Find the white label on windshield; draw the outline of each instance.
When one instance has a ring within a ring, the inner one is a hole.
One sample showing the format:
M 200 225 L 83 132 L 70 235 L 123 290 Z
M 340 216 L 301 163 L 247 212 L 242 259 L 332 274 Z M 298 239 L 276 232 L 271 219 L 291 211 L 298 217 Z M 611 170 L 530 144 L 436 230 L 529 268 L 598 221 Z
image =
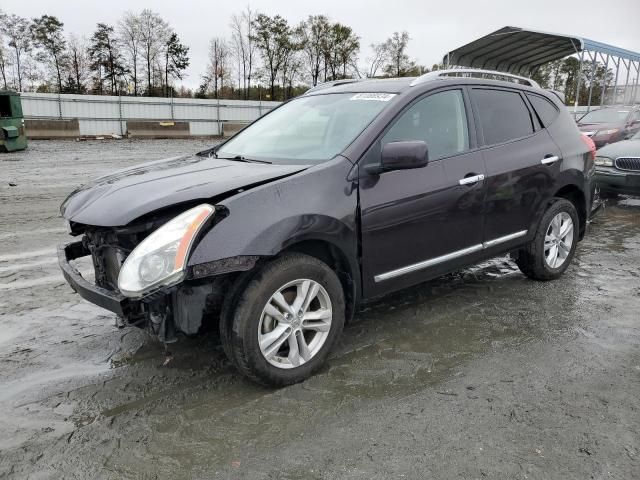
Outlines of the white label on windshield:
M 349 99 L 351 100 L 355 100 L 376 101 L 381 101 L 386 102 L 392 99 L 396 94 L 382 93 L 372 92 L 370 93 L 360 93 L 356 94 Z

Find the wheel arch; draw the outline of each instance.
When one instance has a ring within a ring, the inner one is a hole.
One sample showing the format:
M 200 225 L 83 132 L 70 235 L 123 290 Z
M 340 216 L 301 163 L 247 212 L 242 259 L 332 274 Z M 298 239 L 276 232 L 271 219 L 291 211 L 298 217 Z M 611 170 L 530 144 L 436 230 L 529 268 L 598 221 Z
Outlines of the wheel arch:
M 345 305 L 346 321 L 351 320 L 355 314 L 355 310 L 360 298 L 360 279 L 359 268 L 339 246 L 334 243 L 324 239 L 314 238 L 296 239 L 288 244 L 277 254 L 280 255 L 289 252 L 293 252 L 302 253 L 314 257 L 326 264 L 335 271 L 342 285 L 345 296 Z
M 586 207 L 586 196 L 582 189 L 575 184 L 567 184 L 557 190 L 554 195 L 554 198 L 563 198 L 571 202 L 575 207 L 578 214 L 579 222 L 579 238 L 581 241 L 585 233 L 588 213 Z

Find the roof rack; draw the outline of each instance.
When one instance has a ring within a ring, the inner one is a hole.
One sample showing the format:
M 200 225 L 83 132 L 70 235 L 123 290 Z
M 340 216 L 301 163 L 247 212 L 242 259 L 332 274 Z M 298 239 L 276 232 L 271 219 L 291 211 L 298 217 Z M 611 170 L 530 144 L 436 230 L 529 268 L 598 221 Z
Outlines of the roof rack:
M 311 88 L 304 93 L 305 95 L 312 92 L 316 91 L 321 90 L 335 86 L 340 85 L 353 83 L 361 81 L 360 79 L 342 79 L 338 80 L 328 81 L 317 85 Z
M 490 70 L 462 68 L 457 68 L 455 69 L 450 69 L 433 71 L 422 75 L 411 82 L 410 86 L 413 86 L 421 84 L 425 82 L 437 79 L 441 77 L 456 76 L 463 76 L 503 80 L 526 85 L 536 88 L 540 88 L 539 84 L 533 80 L 529 78 L 508 73 Z

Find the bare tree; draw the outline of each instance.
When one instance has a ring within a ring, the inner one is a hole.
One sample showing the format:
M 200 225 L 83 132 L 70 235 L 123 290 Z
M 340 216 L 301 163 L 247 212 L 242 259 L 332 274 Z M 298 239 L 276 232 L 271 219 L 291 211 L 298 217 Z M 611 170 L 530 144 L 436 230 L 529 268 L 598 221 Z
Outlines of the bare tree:
M 136 97 L 139 91 L 138 84 L 138 71 L 140 52 L 143 41 L 139 16 L 127 10 L 118 24 L 118 31 L 121 43 L 126 53 L 127 61 L 133 83 L 133 93 Z
M 238 15 L 234 14 L 231 18 L 230 26 L 232 31 L 231 39 L 235 57 L 238 61 L 238 75 L 242 82 L 242 88 L 244 92 L 245 99 L 249 98 L 251 85 L 252 72 L 254 67 L 256 51 L 256 46 L 254 40 L 254 29 L 253 24 L 256 14 L 248 5 L 245 10 Z M 237 87 L 240 89 L 240 80 Z
M 257 46 L 254 41 L 254 20 L 256 16 L 256 12 L 252 10 L 248 5 L 241 15 L 245 26 L 246 50 L 246 61 L 247 67 L 246 69 L 247 87 L 245 98 L 250 99 L 251 83 L 252 75 L 257 53 Z
M 5 49 L 4 42 L 4 33 L 1 27 L 0 30 L 0 71 L 5 91 L 8 87 L 6 75 L 6 71 L 9 65 L 8 55 Z M 6 15 L 0 10 L 0 25 L 3 25 L 6 21 Z
M 29 52 L 32 48 L 31 35 L 31 22 L 27 19 L 13 14 L 4 16 L 2 24 L 0 24 L 0 28 L 4 34 L 8 37 L 8 46 L 13 49 L 13 62 L 17 76 L 17 89 L 22 92 L 23 86 L 22 80 L 23 76 L 23 56 Z
M 86 82 L 90 73 L 90 61 L 87 54 L 88 49 L 85 40 L 80 38 L 74 34 L 70 34 L 67 40 L 69 61 L 68 62 L 68 86 L 71 91 L 77 93 L 84 93 L 86 90 Z
M 377 74 L 377 73 L 383 66 L 388 56 L 387 47 L 386 42 L 376 44 L 371 44 L 370 47 L 372 52 L 371 56 L 367 58 L 367 70 L 366 74 L 367 78 L 374 78 Z
M 221 86 L 225 78 L 228 77 L 228 73 L 229 50 L 227 42 L 223 39 L 218 37 L 211 38 L 209 49 L 209 73 L 206 78 L 214 83 L 214 98 L 219 98 L 219 82 Z
M 244 33 L 244 22 L 242 16 L 234 14 L 231 18 L 230 26 L 232 31 L 231 36 L 231 41 L 233 48 L 233 54 L 238 63 L 238 90 L 244 89 L 246 92 L 247 72 L 247 39 Z
M 0 74 L 2 77 L 3 85 L 5 90 L 8 89 L 6 74 L 7 67 L 9 66 L 8 61 L 7 55 L 1 38 L 0 39 Z
M 152 79 L 154 75 L 154 68 L 159 64 L 159 60 L 162 56 L 170 33 L 168 24 L 156 13 L 148 9 L 144 9 L 139 16 L 140 32 L 142 43 L 142 58 L 146 64 L 147 82 L 147 95 L 151 96 L 153 94 L 152 90 L 154 85 Z

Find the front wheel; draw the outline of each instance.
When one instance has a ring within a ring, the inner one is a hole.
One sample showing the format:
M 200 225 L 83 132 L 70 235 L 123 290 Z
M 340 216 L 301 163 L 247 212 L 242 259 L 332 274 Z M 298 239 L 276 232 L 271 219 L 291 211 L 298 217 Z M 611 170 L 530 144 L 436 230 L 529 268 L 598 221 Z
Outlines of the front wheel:
M 516 263 L 521 271 L 529 277 L 538 280 L 551 280 L 560 277 L 568 267 L 574 255 L 578 240 L 579 228 L 579 222 L 577 212 L 574 205 L 566 199 L 558 198 L 552 202 L 542 217 L 532 241 L 522 249 L 515 253 Z
M 256 382 L 269 386 L 284 386 L 304 380 L 321 367 L 343 328 L 345 315 L 344 291 L 337 275 L 325 264 L 314 257 L 297 253 L 288 253 L 264 265 L 249 281 L 242 283 L 233 300 L 222 310 L 221 335 L 226 353 L 241 372 Z

